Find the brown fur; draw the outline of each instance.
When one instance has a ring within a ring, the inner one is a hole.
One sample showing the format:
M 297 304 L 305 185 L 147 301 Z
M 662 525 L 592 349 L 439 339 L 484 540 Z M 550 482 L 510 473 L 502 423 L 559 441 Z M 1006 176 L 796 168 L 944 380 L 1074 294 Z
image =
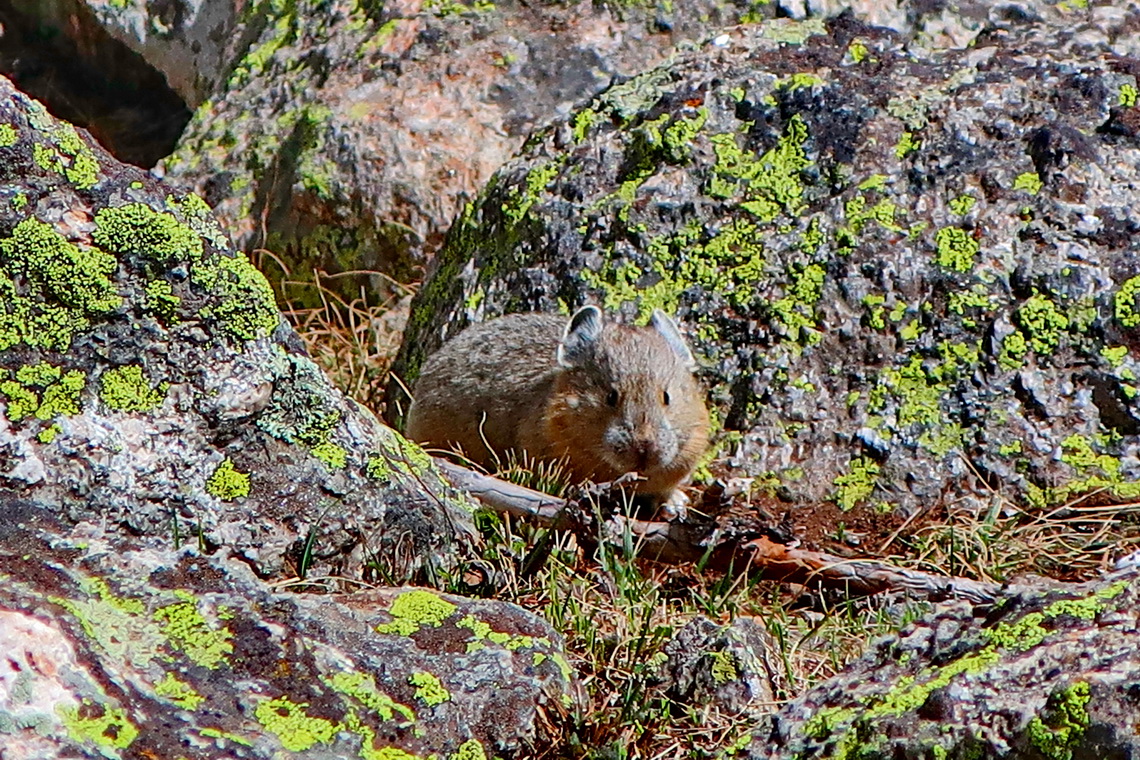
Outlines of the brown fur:
M 702 390 L 690 372 L 691 358 L 667 316 L 656 315 L 652 326 L 636 327 L 602 322 L 600 314 L 588 306 L 571 319 L 543 314 L 514 314 L 470 327 L 428 359 L 416 384 L 407 426 L 408 437 L 430 446 L 456 449 L 483 466 L 493 468 L 509 450 L 546 461 L 564 460 L 575 480 L 608 481 L 634 470 L 645 478 L 636 489 L 660 502 L 670 498 L 677 486 L 685 482 L 707 447 L 708 417 Z

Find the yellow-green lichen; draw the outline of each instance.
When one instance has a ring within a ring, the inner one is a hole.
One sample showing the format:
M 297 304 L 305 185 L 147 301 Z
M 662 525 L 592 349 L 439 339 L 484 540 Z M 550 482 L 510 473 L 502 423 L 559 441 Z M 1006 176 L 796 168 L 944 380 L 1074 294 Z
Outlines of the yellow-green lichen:
M 125 709 L 100 705 L 102 712 L 99 716 L 91 716 L 97 707 L 85 699 L 83 708 L 64 706 L 57 708 L 57 712 L 69 737 L 79 743 L 94 743 L 102 754 L 128 748 L 138 736 L 138 728 L 129 720 Z
M 912 132 L 908 131 L 904 131 L 895 147 L 894 153 L 899 160 L 916 151 L 920 148 L 922 143 L 920 139 L 916 138 Z
M 10 147 L 17 142 L 18 136 L 14 127 L 10 124 L 4 123 L 6 124 L 0 124 L 0 148 L 5 148 Z
M 122 255 L 133 256 L 168 266 L 174 262 L 197 262 L 201 260 L 204 251 L 201 237 L 169 213 L 159 212 L 142 203 L 131 203 L 122 206 L 103 208 L 95 215 L 96 229 L 92 236 L 97 245 L 109 251 Z
M 264 728 L 277 736 L 282 746 L 287 750 L 294 752 L 303 752 L 318 744 L 329 744 L 341 729 L 341 725 L 323 718 L 309 716 L 306 712 L 307 703 L 294 703 L 285 696 L 270 700 L 264 700 L 258 703 L 254 712 L 255 717 Z
M 1016 312 L 1016 323 L 1027 336 L 1030 347 L 1037 353 L 1043 355 L 1051 354 L 1060 342 L 1061 335 L 1069 326 L 1069 319 L 1044 295 L 1037 294 L 1029 298 Z
M 169 384 L 162 381 L 157 388 L 152 388 L 144 375 L 142 366 L 135 365 L 127 365 L 105 371 L 100 378 L 100 398 L 109 408 L 121 411 L 149 411 L 159 406 L 163 402 Z
M 483 746 L 478 740 L 472 739 L 461 744 L 456 752 L 448 756 L 448 760 L 486 760 L 487 756 Z
M 812 36 L 817 35 L 828 34 L 823 18 L 813 18 L 802 21 L 798 21 L 788 18 L 776 18 L 764 21 L 761 33 L 763 38 L 781 43 L 795 45 L 801 45 Z
M 935 239 L 937 252 L 936 261 L 940 266 L 960 272 L 968 272 L 973 268 L 975 257 L 979 250 L 979 243 L 966 231 L 956 227 L 946 227 L 938 230 Z
M 1044 185 L 1036 172 L 1026 172 L 1016 176 L 1013 186 L 1013 190 L 1022 190 L 1027 192 L 1032 195 L 1036 195 Z
M 1101 349 L 1101 354 L 1109 363 L 1114 369 L 1120 367 L 1129 353 L 1128 346 L 1106 346 Z
M 237 470 L 232 460 L 227 457 L 208 479 L 205 486 L 208 493 L 224 501 L 230 501 L 248 496 L 251 489 L 250 475 Z
M 965 194 L 951 200 L 948 204 L 952 212 L 963 217 L 972 210 L 978 200 L 971 195 Z
M 744 197 L 739 205 L 766 223 L 773 222 L 781 210 L 794 216 L 802 212 L 804 187 L 800 176 L 801 172 L 812 165 L 805 152 L 804 145 L 808 136 L 806 122 L 797 114 L 789 120 L 783 136 L 777 141 L 777 145 L 758 158 L 752 153 L 739 147 L 736 135 L 725 133 L 713 135 L 710 139 L 716 158 L 708 191 L 714 197 L 730 198 L 743 190 Z
M 315 457 L 323 462 L 331 469 L 342 469 L 346 466 L 347 460 L 347 449 L 328 441 L 326 441 L 311 448 L 310 451 Z
M 226 626 L 213 627 L 202 614 L 192 594 L 180 590 L 173 593 L 184 601 L 160 608 L 154 612 L 154 620 L 160 624 L 162 632 L 173 646 L 181 651 L 193 662 L 209 669 L 218 669 L 233 651 L 232 635 Z
M 65 239 L 48 224 L 29 218 L 19 223 L 9 238 L 0 241 L 0 351 L 22 342 L 29 346 L 61 351 L 68 349 L 75 334 L 90 327 L 94 318 L 108 313 L 121 306 L 122 298 L 116 293 L 110 277 L 118 267 L 114 257 L 98 249 L 81 248 Z
M 194 710 L 206 699 L 188 684 L 180 680 L 172 673 L 167 672 L 162 681 L 154 685 L 154 693 L 158 696 L 164 698 L 183 709 Z
M 172 285 L 167 280 L 156 279 L 147 283 L 145 287 L 146 297 L 145 305 L 148 310 L 166 322 L 173 322 L 177 319 L 178 308 L 181 303 L 181 298 L 174 295 Z
M 55 440 L 55 439 L 62 430 L 61 426 L 57 423 L 51 425 L 38 433 L 37 436 L 37 440 L 44 445 L 49 444 Z
M 1114 296 L 1114 311 L 1117 321 L 1126 328 L 1131 328 L 1140 325 L 1140 303 L 1137 298 L 1140 294 L 1140 276 L 1136 276 L 1125 281 Z
M 833 498 L 842 511 L 848 511 L 869 497 L 873 493 L 880 470 L 880 465 L 871 459 L 864 457 L 858 457 L 851 460 L 849 472 L 835 478 L 836 492 Z
M 1022 333 L 1014 332 L 1003 338 L 998 358 L 999 365 L 1005 370 L 1017 370 L 1023 366 L 1025 357 L 1029 349 L 1028 343 Z
M 201 310 L 201 315 L 216 320 L 224 331 L 231 337 L 239 340 L 251 340 L 267 336 L 279 325 L 280 318 L 272 288 L 262 274 L 252 265 L 244 254 L 228 255 L 223 254 L 210 263 L 203 262 L 195 265 L 191 271 L 191 281 L 214 295 L 217 300 Z
M 400 635 L 409 635 L 419 630 L 421 626 L 438 627 L 457 610 L 456 605 L 429 591 L 416 589 L 402 593 L 393 602 L 388 612 L 394 618 L 393 622 L 378 625 L 376 630 L 381 633 L 388 633 Z
M 1125 83 L 1120 88 L 1118 95 L 1118 102 L 1122 107 L 1131 108 L 1136 106 L 1138 93 L 1136 85 Z
M 59 415 L 77 415 L 81 408 L 80 395 L 86 384 L 86 374 L 78 370 L 70 370 L 65 373 L 62 368 L 45 362 L 21 366 L 15 373 L 15 379 L 0 382 L 0 391 L 7 399 L 6 417 L 14 423 L 30 416 L 42 420 L 50 420 Z
M 38 133 L 37 138 L 44 138 L 44 142 L 37 141 L 33 147 L 33 159 L 43 169 L 64 176 L 78 190 L 88 190 L 97 183 L 100 167 L 94 153 L 72 125 L 52 120 L 46 113 L 29 108 L 29 121 Z
M 451 694 L 443 685 L 439 678 L 427 671 L 419 671 L 411 674 L 408 678 L 409 683 L 416 686 L 415 697 L 421 700 L 430 707 L 438 705 L 451 699 Z
M 380 691 L 373 676 L 359 672 L 342 672 L 334 673 L 326 682 L 338 692 L 359 701 L 363 706 L 375 713 L 384 721 L 391 721 L 398 712 L 409 723 L 416 720 L 415 712 L 410 708 L 396 701 Z
M 868 49 L 865 44 L 858 40 L 853 40 L 848 47 L 847 54 L 853 62 L 857 64 L 862 62 L 868 58 Z
M 1025 729 L 1031 744 L 1048 760 L 1071 760 L 1072 750 L 1088 728 L 1090 721 L 1087 706 L 1090 699 L 1090 688 L 1087 682 L 1075 682 L 1067 688 L 1053 691 L 1042 716 L 1034 716 Z
M 721 685 L 737 680 L 740 676 L 736 666 L 735 660 L 730 653 L 723 651 L 710 652 L 712 660 L 711 674 L 716 684 Z

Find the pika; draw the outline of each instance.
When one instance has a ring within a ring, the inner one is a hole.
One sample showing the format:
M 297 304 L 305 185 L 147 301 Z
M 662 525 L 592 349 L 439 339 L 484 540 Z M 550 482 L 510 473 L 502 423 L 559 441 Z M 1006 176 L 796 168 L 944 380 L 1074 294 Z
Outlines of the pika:
M 507 452 L 524 453 L 537 460 L 564 462 L 575 480 L 610 481 L 630 471 L 641 475 L 635 491 L 658 504 L 684 498 L 675 490 L 688 479 L 707 446 L 709 418 L 702 389 L 693 376 L 694 358 L 671 318 L 656 310 L 646 328 L 606 322 L 597 306 L 584 306 L 569 318 L 535 313 L 509 315 L 469 327 L 428 359 L 413 389 L 414 398 L 407 420 L 407 435 L 428 446 L 458 449 L 477 464 L 490 467 Z

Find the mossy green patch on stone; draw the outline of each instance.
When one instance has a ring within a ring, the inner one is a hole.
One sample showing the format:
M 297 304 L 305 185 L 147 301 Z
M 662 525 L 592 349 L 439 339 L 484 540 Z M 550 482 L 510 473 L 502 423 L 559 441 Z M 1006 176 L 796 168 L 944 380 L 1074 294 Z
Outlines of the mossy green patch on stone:
M 1124 282 L 1114 296 L 1114 313 L 1117 320 L 1123 327 L 1130 328 L 1140 325 L 1140 302 L 1138 298 L 1140 294 L 1140 275 L 1129 279 Z
M 0 148 L 5 148 L 10 147 L 17 142 L 18 136 L 14 127 L 10 124 L 5 123 L 0 125 Z
M 964 216 L 970 212 L 976 204 L 977 199 L 971 195 L 965 194 L 956 198 L 952 199 L 949 203 L 950 210 L 957 215 Z
M 1051 694 L 1045 710 L 1041 716 L 1033 716 L 1026 729 L 1030 742 L 1049 760 L 1071 760 L 1074 747 L 1084 735 L 1090 723 L 1087 705 L 1091 697 L 1089 683 L 1078 681 L 1063 689 L 1056 690 Z
M 179 307 L 182 299 L 174 294 L 171 283 L 161 279 L 154 279 L 147 283 L 145 287 L 146 298 L 145 303 L 146 308 L 165 322 L 170 323 L 176 321 Z
M 139 732 L 137 728 L 129 719 L 125 710 L 104 705 L 96 705 L 85 699 L 82 708 L 73 706 L 59 706 L 57 712 L 69 737 L 79 743 L 94 743 L 100 750 L 100 754 L 108 754 L 104 751 L 122 750 L 129 747 L 137 737 Z M 101 710 L 100 714 L 94 715 L 97 710 Z
M 797 114 L 789 120 L 783 136 L 777 141 L 777 145 L 758 158 L 752 152 L 739 148 L 736 135 L 729 133 L 712 135 L 710 139 L 716 158 L 708 191 L 714 197 L 729 198 L 743 192 L 742 207 L 766 223 L 773 222 L 781 210 L 795 217 L 802 212 L 804 187 L 799 174 L 812 165 L 805 152 L 804 145 L 808 136 L 806 122 Z
M 1036 172 L 1025 172 L 1016 177 L 1013 184 L 1013 189 L 1025 191 L 1032 195 L 1036 195 L 1044 185 Z
M 456 605 L 429 591 L 416 589 L 402 593 L 393 602 L 388 612 L 394 618 L 393 622 L 378 625 L 376 630 L 381 633 L 388 633 L 408 636 L 423 626 L 438 627 L 457 610 Z
M 115 291 L 111 278 L 118 265 L 114 257 L 98 249 L 80 247 L 68 241 L 48 224 L 29 217 L 18 224 L 10 237 L 0 241 L 0 351 L 21 342 L 32 347 L 63 351 L 68 349 L 75 334 L 90 327 L 94 318 L 110 313 L 122 304 L 122 299 Z
M 1015 319 L 1019 327 L 1026 336 L 1031 349 L 1041 355 L 1051 354 L 1060 342 L 1061 335 L 1069 326 L 1069 319 L 1044 295 L 1036 294 L 1028 299 L 1016 312 Z
M 145 377 L 142 367 L 137 365 L 127 365 L 106 370 L 100 377 L 100 398 L 109 408 L 121 411 L 150 411 L 162 404 L 169 384 L 162 381 L 157 387 L 152 387 Z
M 1112 368 L 1119 368 L 1129 353 L 1128 346 L 1106 346 L 1101 349 L 1101 354 L 1108 362 Z
M 848 511 L 869 497 L 873 493 L 880 470 L 880 465 L 871 459 L 864 457 L 857 457 L 851 460 L 849 472 L 836 478 L 835 483 L 837 489 L 833 498 L 842 511 Z
M 921 140 L 917 138 L 911 131 L 904 131 L 896 145 L 894 152 L 896 157 L 901 160 L 911 153 L 915 152 L 921 148 Z
M 483 746 L 478 740 L 472 739 L 460 745 L 456 752 L 448 756 L 448 760 L 487 760 L 487 756 Z
M 201 260 L 204 250 L 201 237 L 169 213 L 156 211 L 144 203 L 131 203 L 120 206 L 100 209 L 95 216 L 96 227 L 93 238 L 97 245 L 116 254 L 133 256 L 166 266 L 174 262 L 197 262 Z
M 35 128 L 37 140 L 33 147 L 33 160 L 43 169 L 64 176 L 77 190 L 88 190 L 98 182 L 100 166 L 92 150 L 80 136 L 73 125 L 52 120 L 47 114 L 36 114 L 29 112 L 29 122 Z
M 1138 96 L 1137 86 L 1131 84 L 1125 83 L 1120 88 L 1118 95 L 1118 102 L 1122 107 L 1129 108 L 1136 107 Z
M 347 450 L 340 446 L 328 441 L 312 446 L 310 450 L 313 456 L 325 463 L 331 469 L 341 469 L 345 467 L 347 462 Z
M 451 699 L 451 694 L 443 685 L 438 677 L 426 671 L 419 671 L 411 674 L 408 678 L 409 683 L 417 687 L 415 693 L 416 698 L 420 699 L 430 707 L 438 705 Z
M 231 337 L 243 341 L 266 337 L 279 325 L 280 318 L 272 288 L 260 271 L 255 268 L 244 254 L 221 255 L 208 264 L 204 262 L 194 265 L 191 271 L 191 280 L 200 287 L 216 296 L 217 301 L 201 310 L 201 316 L 217 320 L 223 331 Z
M 946 227 L 938 230 L 935 237 L 936 249 L 936 261 L 939 266 L 963 273 L 968 272 L 974 267 L 975 257 L 979 250 L 979 244 L 969 233 L 957 227 Z
M 250 475 L 237 470 L 232 460 L 227 457 L 215 470 L 205 484 L 206 492 L 224 501 L 231 501 L 248 496 L 251 489 Z
M 184 709 L 195 710 L 206 699 L 188 684 L 180 680 L 172 673 L 167 672 L 162 681 L 154 685 L 154 694 L 165 699 Z
M 284 748 L 292 752 L 303 752 L 317 745 L 330 743 L 341 729 L 341 725 L 324 718 L 310 716 L 306 711 L 309 706 L 307 703 L 295 703 L 284 696 L 270 700 L 264 700 L 258 703 L 254 711 L 254 716 L 263 727 L 276 736 Z
M 201 612 L 193 595 L 184 591 L 174 591 L 175 595 L 183 601 L 162 607 L 155 611 L 154 620 L 160 624 L 162 632 L 173 646 L 183 652 L 194 663 L 210 669 L 218 669 L 233 652 L 232 634 L 225 626 L 213 627 Z
M 326 682 L 335 690 L 358 701 L 365 707 L 375 713 L 384 721 L 393 720 L 397 713 L 408 722 L 413 722 L 416 718 L 415 712 L 405 705 L 397 702 L 379 690 L 372 675 L 354 671 L 348 672 L 341 671 L 333 674 Z
M 28 417 L 49 421 L 59 415 L 77 415 L 81 408 L 80 395 L 86 384 L 86 374 L 78 370 L 64 372 L 62 368 L 45 362 L 21 366 L 15 373 L 15 379 L 0 382 L 0 391 L 7 399 L 6 415 L 11 421 L 16 422 Z

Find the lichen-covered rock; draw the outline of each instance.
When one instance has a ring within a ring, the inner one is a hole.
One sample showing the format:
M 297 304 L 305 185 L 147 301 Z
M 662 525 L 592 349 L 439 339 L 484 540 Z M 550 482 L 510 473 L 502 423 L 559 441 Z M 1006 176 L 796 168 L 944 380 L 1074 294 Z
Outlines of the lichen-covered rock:
M 527 132 L 601 90 L 617 75 L 631 75 L 662 59 L 676 41 L 705 35 L 705 30 L 740 19 L 743 11 L 716 0 L 669 4 L 529 3 L 447 0 L 376 3 L 348 0 L 303 0 L 287 3 L 248 3 L 229 36 L 242 42 L 224 68 L 229 77 L 199 107 L 174 154 L 163 163 L 167 178 L 193 187 L 213 206 L 241 249 L 267 247 L 289 263 L 292 279 L 308 277 L 314 266 L 328 271 L 375 270 L 405 282 L 414 276 L 423 250 L 433 251 L 465 199 L 520 147 Z M 357 298 L 360 280 L 343 277 L 328 285 Z M 388 293 L 388 277 L 374 277 L 371 286 Z M 289 294 L 312 299 L 311 289 L 297 289 Z M 160 13 L 159 7 L 147 3 L 147 13 Z
M 264 577 L 313 573 L 402 579 L 455 567 L 472 535 L 469 500 L 446 486 L 426 455 L 337 392 L 299 348 L 299 340 L 282 322 L 265 279 L 229 242 L 199 197 L 172 195 L 145 172 L 118 164 L 81 132 L 52 116 L 0 78 L 0 484 L 72 524 L 85 523 L 110 532 L 140 536 L 151 545 L 231 548 Z
M 666 659 L 662 666 L 662 673 L 669 697 L 678 703 L 699 706 L 712 705 L 725 715 L 758 714 L 766 711 L 775 699 L 773 687 L 774 675 L 770 658 L 778 657 L 778 649 L 765 629 L 752 618 L 741 618 L 727 625 L 719 625 L 706 617 L 697 617 L 685 625 L 663 649 Z
M 499 171 L 454 227 L 414 308 L 394 372 L 411 382 L 424 357 L 465 323 L 512 311 L 564 311 L 591 300 L 636 320 L 658 307 L 678 314 L 688 329 L 719 411 L 721 458 L 731 473 L 756 477 L 791 503 L 832 502 L 836 522 L 927 505 L 946 499 L 980 509 L 998 482 L 1008 496 L 1042 506 L 1098 489 L 1121 501 L 1140 495 L 1140 231 L 1138 60 L 1116 56 L 1105 39 L 1029 23 L 981 35 L 969 49 L 918 59 L 892 34 L 843 17 L 830 22 L 778 20 L 725 33 L 701 49 L 608 90 L 579 112 L 535 135 L 519 158 Z
M 964 603 L 940 609 L 892 637 L 882 640 L 846 671 L 788 704 L 757 731 L 748 756 L 767 760 L 843 758 L 1005 758 L 1009 760 L 1098 760 L 1137 757 L 1140 740 L 1135 728 L 1140 718 L 1140 649 L 1136 646 L 1140 621 L 1140 575 L 1132 571 L 1091 584 L 1051 590 L 1022 590 L 990 608 L 973 608 Z
M 0 497 L 0 512 L 14 519 L 0 522 L 0 714 L 0 743 L 6 756 L 37 760 L 60 758 L 297 758 L 397 760 L 431 757 L 473 759 L 514 754 L 551 741 L 576 698 L 559 636 L 542 620 L 512 605 L 447 596 L 421 589 L 399 588 L 341 597 L 271 593 L 242 561 L 183 550 L 125 549 L 121 542 L 45 542 L 13 527 L 15 520 L 32 519 L 33 511 L 9 497 Z

